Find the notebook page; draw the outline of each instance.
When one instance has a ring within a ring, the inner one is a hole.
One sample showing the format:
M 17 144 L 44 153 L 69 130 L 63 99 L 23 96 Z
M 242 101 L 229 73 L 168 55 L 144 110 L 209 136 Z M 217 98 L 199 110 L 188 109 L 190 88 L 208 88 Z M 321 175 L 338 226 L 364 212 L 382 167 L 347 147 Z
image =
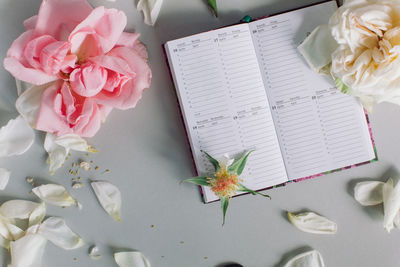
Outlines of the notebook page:
M 362 107 L 355 98 L 340 93 L 329 77 L 317 74 L 311 70 L 297 50 L 297 45 L 317 26 L 328 22 L 329 18 L 337 8 L 336 3 L 332 1 L 257 21 L 250 24 L 257 54 L 273 115 L 289 179 L 297 179 L 371 160 L 375 156 L 364 112 Z
M 212 166 L 201 151 L 206 151 L 218 160 L 225 152 L 235 156 L 251 149 L 256 149 L 250 156 L 244 172 L 241 176 L 244 180 L 243 184 L 255 190 L 264 188 L 287 181 L 287 177 L 271 113 L 248 25 L 241 24 L 167 42 L 166 49 L 191 146 L 195 162 L 199 175 L 206 175 L 213 171 Z M 208 187 L 203 187 L 206 203 L 218 199 Z

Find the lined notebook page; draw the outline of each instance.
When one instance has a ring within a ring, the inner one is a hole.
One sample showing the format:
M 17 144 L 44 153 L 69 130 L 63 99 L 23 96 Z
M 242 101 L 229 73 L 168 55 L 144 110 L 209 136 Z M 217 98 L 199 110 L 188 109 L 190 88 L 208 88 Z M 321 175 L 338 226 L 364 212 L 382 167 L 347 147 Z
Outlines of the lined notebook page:
M 172 41 L 166 43 L 166 49 L 191 146 L 195 162 L 199 175 L 209 174 L 214 169 L 201 151 L 206 151 L 218 160 L 225 152 L 234 155 L 252 149 L 257 150 L 251 155 L 242 177 L 246 186 L 253 189 L 261 189 L 287 181 L 287 176 L 268 101 L 248 24 L 241 24 Z M 208 187 L 203 188 L 206 203 L 218 199 Z
M 306 36 L 310 32 L 317 26 L 328 22 L 329 18 L 337 8 L 336 3 L 333 1 L 249 23 L 253 38 L 256 51 L 271 107 L 289 179 L 296 179 L 371 160 L 375 158 L 374 152 L 363 109 L 355 98 L 342 94 L 336 89 L 332 81 L 328 78 L 313 72 L 297 51 L 297 47 Z

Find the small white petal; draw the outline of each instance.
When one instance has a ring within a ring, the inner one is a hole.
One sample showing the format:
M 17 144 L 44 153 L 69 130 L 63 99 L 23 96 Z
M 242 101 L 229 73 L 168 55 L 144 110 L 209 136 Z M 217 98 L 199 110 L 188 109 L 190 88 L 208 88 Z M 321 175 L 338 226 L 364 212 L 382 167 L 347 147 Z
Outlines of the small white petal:
M 147 25 L 154 26 L 156 22 L 162 6 L 163 0 L 139 0 L 137 7 L 138 11 L 143 11 L 144 17 L 144 21 Z
M 101 255 L 99 249 L 95 244 L 94 246 L 90 247 L 89 250 L 89 255 L 91 259 L 96 260 L 100 259 L 101 257 Z
M 21 238 L 16 241 L 10 242 L 11 263 L 8 267 L 41 267 L 42 258 L 47 240 L 41 236 L 37 234 L 28 234 Z
M 17 240 L 24 236 L 25 232 L 20 228 L 14 224 L 8 222 L 7 227 L 11 236 L 12 240 Z
M 77 205 L 77 201 L 73 198 L 63 186 L 55 184 L 46 184 L 34 188 L 33 187 L 32 192 L 42 200 L 48 203 L 53 205 L 65 207 L 75 205 Z
M 396 216 L 399 211 L 400 207 L 400 183 L 398 180 L 397 182 L 395 186 L 394 187 L 394 182 L 392 178 L 390 178 L 383 186 L 383 194 L 384 216 L 384 227 L 389 233 L 394 227 L 394 221 Z
M 137 251 L 132 251 L 134 252 L 122 252 L 116 253 L 114 254 L 114 258 L 119 267 L 151 267 L 150 263 L 147 259 L 142 253 Z
M 18 111 L 25 119 L 32 128 L 35 128 L 36 124 L 36 121 L 38 114 L 40 106 L 42 94 L 46 88 L 48 88 L 50 84 L 44 84 L 46 85 L 34 86 L 23 92 L 18 98 L 16 102 L 16 108 Z
M 361 182 L 357 183 L 354 189 L 354 196 L 355 198 L 361 205 L 366 206 L 375 205 L 379 204 L 383 202 L 383 187 L 384 183 L 383 182 L 375 181 L 364 181 L 366 182 Z
M 104 181 L 93 181 L 91 185 L 95 193 L 98 200 L 107 213 L 113 218 L 118 221 L 120 221 L 121 205 L 121 194 L 118 188 L 114 185 L 108 182 Z
M 226 168 L 230 166 L 234 161 L 234 159 L 231 159 L 228 154 L 224 154 L 219 161 L 219 164 L 221 168 Z
M 51 175 L 53 175 L 55 171 L 61 167 L 64 163 L 69 152 L 69 150 L 64 147 L 59 145 L 55 143 L 56 137 L 56 136 L 50 133 L 47 133 L 45 138 L 44 145 L 44 149 L 47 151 L 48 155 L 47 162 L 49 165 L 49 171 Z
M 5 157 L 22 154 L 30 148 L 34 141 L 34 131 L 27 123 L 22 116 L 19 116 L 15 119 L 10 120 L 4 127 L 0 128 L 0 157 Z
M 67 250 L 75 249 L 80 247 L 84 245 L 84 241 L 67 226 L 63 218 L 56 217 L 50 217 L 41 224 L 39 228 L 38 233 L 57 246 Z
M 46 215 L 46 206 L 45 202 L 43 202 L 34 210 L 33 210 L 29 217 L 28 226 L 32 226 L 41 223 L 44 218 Z
M 302 231 L 317 234 L 335 234 L 337 231 L 337 226 L 335 222 L 331 221 L 324 217 L 316 214 L 313 212 L 307 212 L 301 213 L 296 215 L 288 212 L 288 217 L 291 223 L 297 228 Z
M 11 200 L 4 203 L 0 206 L 0 214 L 8 219 L 28 219 L 31 215 L 41 204 L 30 201 L 24 200 Z
M 296 256 L 287 262 L 284 266 L 285 267 L 324 267 L 325 265 L 323 259 L 321 255 L 318 251 L 314 250 L 303 253 L 302 253 Z
M 4 168 L 0 168 L 0 190 L 4 190 L 8 183 L 10 176 L 11 171 L 10 173 L 10 171 Z
M 96 150 L 89 145 L 87 143 L 83 138 L 75 134 L 68 134 L 61 136 L 57 137 L 54 141 L 57 145 L 61 146 L 67 149 L 84 152 L 97 152 L 97 150 Z

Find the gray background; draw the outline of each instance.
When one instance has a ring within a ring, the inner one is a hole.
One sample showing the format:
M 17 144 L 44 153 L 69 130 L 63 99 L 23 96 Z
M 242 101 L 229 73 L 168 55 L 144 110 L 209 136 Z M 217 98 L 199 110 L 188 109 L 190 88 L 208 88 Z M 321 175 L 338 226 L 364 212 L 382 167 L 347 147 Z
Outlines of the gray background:
M 91 158 L 100 168 L 112 170 L 108 175 L 101 175 L 97 172 L 81 173 L 83 178 L 108 179 L 121 189 L 123 201 L 122 222 L 116 223 L 102 209 L 88 186 L 71 192 L 84 206 L 83 210 L 48 206 L 48 214 L 63 216 L 71 228 L 80 234 L 89 245 L 95 243 L 102 249 L 103 257 L 98 261 L 92 261 L 87 255 L 87 247 L 72 251 L 65 251 L 49 243 L 44 256 L 44 266 L 115 266 L 111 252 L 126 249 L 136 249 L 142 251 L 155 267 L 190 267 L 213 266 L 232 261 L 251 267 L 268 266 L 281 266 L 290 255 L 312 248 L 319 250 L 322 254 L 327 266 L 399 267 L 400 231 L 396 229 L 390 234 L 386 233 L 382 225 L 383 213 L 381 207 L 362 208 L 352 197 L 354 183 L 365 177 L 384 180 L 395 173 L 399 160 L 400 143 L 399 138 L 399 107 L 387 104 L 377 105 L 370 117 L 380 159 L 379 162 L 268 191 L 272 198 L 271 202 L 261 197 L 245 196 L 233 199 L 229 208 L 226 225 L 221 227 L 221 212 L 219 203 L 203 205 L 197 187 L 187 184 L 180 185 L 178 181 L 193 176 L 194 172 L 172 85 L 160 45 L 168 40 L 234 23 L 247 14 L 256 17 L 287 10 L 316 2 L 309 0 L 219 0 L 220 19 L 214 18 L 201 0 L 165 0 L 156 28 L 145 25 L 132 0 L 118 0 L 114 3 L 97 0 L 91 0 L 94 6 L 103 5 L 124 10 L 128 17 L 128 30 L 142 32 L 141 40 L 148 46 L 153 77 L 151 88 L 144 93 L 143 98 L 135 109 L 127 111 L 113 111 L 96 136 L 89 141 L 101 151 Z M 0 201 L 19 198 L 36 200 L 29 193 L 30 187 L 25 181 L 26 175 L 65 185 L 70 189 L 71 177 L 68 172 L 71 161 L 53 177 L 49 176 L 45 162 L 46 156 L 42 145 L 43 135 L 37 134 L 35 143 L 29 151 L 22 156 L 0 159 L 0 166 L 12 169 L 12 177 L 6 190 L 0 193 Z M 0 57 L 4 58 L 9 45 L 24 29 L 22 25 L 23 20 L 37 13 L 41 0 L 1 0 L 0 5 Z M 338 223 L 338 233 L 334 236 L 320 236 L 301 232 L 293 227 L 286 218 L 285 211 L 300 211 L 310 209 L 328 217 Z M 15 85 L 11 76 L 1 67 L 0 74 L 1 125 L 16 115 L 13 105 L 16 98 Z M 86 156 L 75 153 L 72 160 L 78 160 Z M 8 257 L 5 250 L 2 257 L 8 263 Z

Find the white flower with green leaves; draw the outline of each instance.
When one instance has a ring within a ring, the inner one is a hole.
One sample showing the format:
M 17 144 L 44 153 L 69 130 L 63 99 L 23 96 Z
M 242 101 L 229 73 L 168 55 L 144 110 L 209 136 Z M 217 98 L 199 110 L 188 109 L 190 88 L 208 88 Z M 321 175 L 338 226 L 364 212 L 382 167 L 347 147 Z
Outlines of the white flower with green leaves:
M 253 151 L 246 152 L 240 157 L 236 159 L 231 159 L 226 153 L 219 161 L 215 159 L 205 151 L 202 151 L 213 166 L 215 171 L 211 176 L 199 176 L 184 180 L 183 182 L 188 182 L 203 186 L 208 186 L 219 198 L 221 202 L 221 206 L 223 213 L 223 226 L 225 223 L 225 219 L 228 206 L 231 198 L 239 192 L 245 192 L 254 195 L 258 194 L 259 195 L 270 198 L 269 196 L 250 189 L 241 184 L 242 180 L 239 176 L 242 174 L 249 156 Z

